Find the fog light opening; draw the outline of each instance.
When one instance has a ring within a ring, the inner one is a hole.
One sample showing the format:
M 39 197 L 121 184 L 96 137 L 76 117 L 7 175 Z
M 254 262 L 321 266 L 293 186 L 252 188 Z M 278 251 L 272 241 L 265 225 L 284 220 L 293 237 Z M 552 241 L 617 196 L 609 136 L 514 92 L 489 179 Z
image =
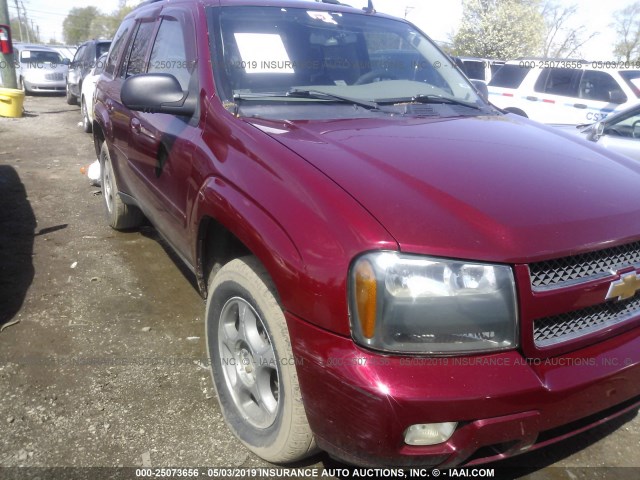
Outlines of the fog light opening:
M 412 425 L 405 431 L 404 436 L 405 444 L 413 446 L 421 446 L 436 445 L 448 441 L 453 434 L 457 426 L 457 422 L 445 422 L 447 423 L 421 424 Z

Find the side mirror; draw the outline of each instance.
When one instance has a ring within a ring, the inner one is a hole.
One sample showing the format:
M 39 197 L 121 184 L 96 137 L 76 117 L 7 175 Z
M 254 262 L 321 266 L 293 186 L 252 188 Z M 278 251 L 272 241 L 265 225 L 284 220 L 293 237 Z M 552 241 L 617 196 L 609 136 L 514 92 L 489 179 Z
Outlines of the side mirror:
M 124 81 L 121 92 L 121 99 L 124 105 L 132 110 L 150 113 L 162 113 L 176 115 L 192 116 L 196 110 L 194 101 L 188 101 L 189 93 L 183 91 L 181 85 L 173 75 L 162 73 L 151 73 L 131 76 Z
M 11 36 L 11 30 L 10 26 L 6 25 L 0 25 L 0 53 L 7 55 L 12 54 L 13 50 Z
M 612 90 L 614 91 L 609 91 L 609 101 L 610 103 L 621 104 L 626 102 L 627 101 L 627 97 L 626 96 L 622 91 L 618 90 Z
M 477 92 L 480 96 L 485 102 L 489 103 L 489 93 L 487 85 L 484 81 L 480 80 L 471 80 L 471 82 L 476 89 Z
M 592 141 L 597 142 L 604 134 L 605 129 L 605 125 L 604 123 L 600 121 L 601 122 L 597 122 L 590 127 L 590 131 L 589 134 L 587 138 Z
M 68 58 L 64 58 L 62 64 L 68 66 L 69 66 L 71 62 Z

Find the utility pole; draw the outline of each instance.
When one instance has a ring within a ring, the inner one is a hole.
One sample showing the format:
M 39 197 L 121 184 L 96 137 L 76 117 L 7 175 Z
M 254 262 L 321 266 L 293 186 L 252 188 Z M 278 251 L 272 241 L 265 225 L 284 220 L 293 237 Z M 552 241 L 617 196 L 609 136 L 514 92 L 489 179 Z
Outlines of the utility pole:
M 22 19 L 21 12 L 19 7 L 18 0 L 14 0 L 15 3 L 15 7 L 17 11 L 18 17 L 18 21 L 20 37 L 20 42 L 23 42 L 24 40 L 22 29 Z
M 31 43 L 28 20 L 26 10 L 24 6 L 24 2 L 21 0 L 21 1 L 25 23 L 27 38 L 27 42 L 30 43 Z
M 13 53 L 9 54 L 2 54 L 0 50 L 0 82 L 4 88 L 17 89 L 17 83 Z M 9 17 L 7 0 L 0 0 L 0 24 L 6 25 L 10 25 L 10 19 Z

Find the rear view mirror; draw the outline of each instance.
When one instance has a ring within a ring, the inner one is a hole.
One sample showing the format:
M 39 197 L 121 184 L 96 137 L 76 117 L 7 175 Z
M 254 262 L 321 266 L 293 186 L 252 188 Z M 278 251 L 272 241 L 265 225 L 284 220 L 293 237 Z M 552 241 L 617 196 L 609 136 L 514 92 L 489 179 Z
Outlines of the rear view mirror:
M 7 55 L 12 54 L 13 52 L 11 37 L 11 28 L 7 25 L 0 25 L 0 53 Z

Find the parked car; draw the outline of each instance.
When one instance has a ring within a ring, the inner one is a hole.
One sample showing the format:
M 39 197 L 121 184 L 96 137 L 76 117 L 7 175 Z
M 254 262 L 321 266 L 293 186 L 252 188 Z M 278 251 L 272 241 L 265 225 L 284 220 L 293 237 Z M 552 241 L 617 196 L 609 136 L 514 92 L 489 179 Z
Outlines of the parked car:
M 91 40 L 83 43 L 79 46 L 69 67 L 69 73 L 66 86 L 66 99 L 68 104 L 73 105 L 77 104 L 81 94 L 83 81 L 91 69 L 95 67 L 100 56 L 109 51 L 111 40 Z
M 64 92 L 65 88 L 69 62 L 63 58 L 60 54 L 53 50 L 43 46 L 16 44 L 14 55 L 17 60 L 16 69 L 18 88 L 23 90 L 27 93 L 32 93 L 36 92 L 47 93 Z
M 588 125 L 581 125 L 573 127 L 561 125 L 557 127 L 578 135 L 585 139 L 596 143 L 600 146 L 638 161 L 640 161 L 640 104 L 609 116 L 605 120 Z
M 104 69 L 107 56 L 105 52 L 98 60 L 95 65 L 86 76 L 82 84 L 81 96 L 80 100 L 83 130 L 87 133 L 92 133 L 93 115 L 94 97 L 96 85 L 99 78 Z
M 95 95 L 93 137 L 100 160 L 106 217 L 113 229 L 134 229 L 146 216 L 190 268 L 206 301 L 205 333 L 214 387 L 226 425 L 249 449 L 270 462 L 297 461 L 320 448 L 349 463 L 386 466 L 479 464 L 547 446 L 640 406 L 640 286 L 640 168 L 590 144 L 519 116 L 504 114 L 482 100 L 449 58 L 409 22 L 342 5 L 288 0 L 173 0 L 141 6 L 126 17 L 117 32 Z M 434 68 L 417 80 L 409 68 L 380 68 L 372 61 L 395 49 Z
M 461 65 L 463 71 L 469 79 L 482 81 L 486 83 L 489 83 L 495 74 L 505 63 L 505 61 L 484 58 L 468 57 L 459 57 Z
M 488 84 L 491 103 L 505 110 L 543 123 L 556 124 L 580 124 L 596 122 L 605 118 L 611 113 L 622 110 L 640 101 L 640 69 L 614 68 L 595 62 L 587 62 L 583 60 L 548 60 L 525 59 L 507 62 L 497 73 Z

